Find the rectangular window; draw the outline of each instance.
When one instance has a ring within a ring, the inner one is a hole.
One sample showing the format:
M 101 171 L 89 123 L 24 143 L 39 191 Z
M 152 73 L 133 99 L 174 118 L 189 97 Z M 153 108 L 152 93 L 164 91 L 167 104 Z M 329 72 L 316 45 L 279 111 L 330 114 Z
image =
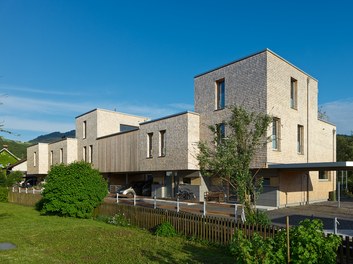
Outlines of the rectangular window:
M 33 161 L 33 166 L 36 167 L 37 165 L 37 152 L 34 152 Z
M 152 158 L 152 154 L 153 148 L 152 149 L 153 143 L 152 145 L 153 141 L 153 133 L 148 133 L 147 136 L 147 158 Z
M 82 135 L 84 140 L 86 138 L 87 128 L 87 122 L 85 121 L 83 121 L 83 128 L 82 132 L 83 134 Z
M 280 136 L 280 119 L 278 118 L 273 118 L 272 125 L 272 149 L 275 150 L 280 150 L 280 140 L 279 142 Z
M 225 105 L 225 80 L 223 79 L 216 82 L 216 110 L 223 109 L 224 109 Z
M 50 165 L 53 165 L 53 151 L 50 151 Z
M 90 163 L 92 163 L 93 159 L 93 145 L 91 145 L 89 146 L 88 161 Z
M 329 175 L 330 175 L 329 171 L 319 171 L 319 180 L 324 180 L 328 181 L 329 179 Z
M 83 148 L 83 161 L 87 161 L 87 148 L 85 145 Z
M 160 146 L 159 155 L 160 157 L 164 157 L 166 154 L 166 130 L 163 130 L 159 132 L 160 140 L 159 144 Z
M 293 78 L 291 78 L 290 96 L 290 104 L 291 108 L 296 109 L 297 109 L 297 80 L 296 80 Z
M 223 123 L 221 123 L 216 125 L 216 131 L 217 143 L 219 144 L 224 140 L 225 136 L 225 124 Z
M 302 125 L 298 125 L 297 130 L 297 150 L 298 154 L 304 154 L 304 127 Z
M 63 148 L 60 148 L 60 154 L 59 159 L 59 163 L 63 163 Z

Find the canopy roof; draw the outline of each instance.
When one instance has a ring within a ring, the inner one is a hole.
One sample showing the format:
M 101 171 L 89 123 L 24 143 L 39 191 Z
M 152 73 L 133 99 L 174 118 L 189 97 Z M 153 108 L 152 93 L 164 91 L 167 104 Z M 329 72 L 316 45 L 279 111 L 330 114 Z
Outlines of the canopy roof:
M 270 169 L 291 170 L 315 171 L 317 171 L 323 170 L 330 171 L 353 170 L 353 161 L 343 161 L 341 162 L 326 162 L 304 163 L 298 163 L 276 164 L 269 164 L 268 167 Z

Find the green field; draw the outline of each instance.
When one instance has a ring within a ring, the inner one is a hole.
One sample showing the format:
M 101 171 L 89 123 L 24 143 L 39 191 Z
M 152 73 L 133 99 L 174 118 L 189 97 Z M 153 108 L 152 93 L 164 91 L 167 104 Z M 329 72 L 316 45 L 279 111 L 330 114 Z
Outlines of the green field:
M 89 219 L 85 220 L 52 216 L 42 216 L 32 208 L 12 204 L 0 203 L 0 243 L 7 242 L 15 244 L 17 248 L 0 252 L 0 263 L 234 263 L 227 250 L 222 248 L 209 246 L 204 244 L 186 240 L 180 237 L 170 238 L 157 237 L 144 230 L 140 230 L 136 228 L 127 228 L 115 226 Z

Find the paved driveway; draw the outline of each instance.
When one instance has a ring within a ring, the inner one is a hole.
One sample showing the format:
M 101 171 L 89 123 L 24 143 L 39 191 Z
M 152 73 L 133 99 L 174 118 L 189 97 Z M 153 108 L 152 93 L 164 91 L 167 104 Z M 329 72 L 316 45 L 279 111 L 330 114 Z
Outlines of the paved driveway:
M 334 227 L 334 219 L 336 216 L 339 222 L 338 229 L 338 233 L 345 235 L 353 236 L 353 200 L 342 201 L 339 209 L 338 206 L 338 202 L 329 202 L 331 201 L 324 202 L 301 206 L 283 208 L 269 211 L 267 213 L 271 220 L 273 224 L 280 225 L 284 225 L 286 220 L 286 216 L 289 216 L 290 225 L 297 225 L 301 221 L 307 218 L 313 218 L 322 220 L 324 224 L 324 229 L 329 232 L 332 232 Z

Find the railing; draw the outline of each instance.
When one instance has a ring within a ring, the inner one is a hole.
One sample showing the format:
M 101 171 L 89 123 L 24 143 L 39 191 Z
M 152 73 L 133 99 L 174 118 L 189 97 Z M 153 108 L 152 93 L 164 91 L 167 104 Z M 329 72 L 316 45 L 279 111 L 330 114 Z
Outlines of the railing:
M 12 192 L 23 193 L 40 194 L 45 189 L 43 188 L 39 189 L 32 187 L 28 188 L 18 187 L 12 187 Z

